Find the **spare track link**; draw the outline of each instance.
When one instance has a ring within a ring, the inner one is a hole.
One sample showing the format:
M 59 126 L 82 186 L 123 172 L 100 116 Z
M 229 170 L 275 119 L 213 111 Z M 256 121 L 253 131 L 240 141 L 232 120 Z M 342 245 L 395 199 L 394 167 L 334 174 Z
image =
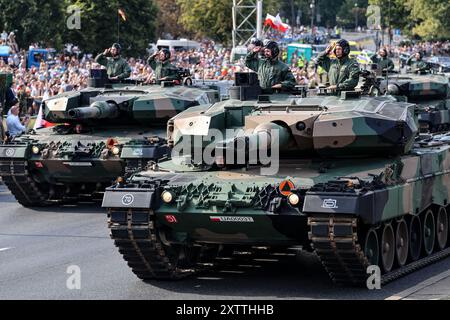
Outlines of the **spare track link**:
M 142 280 L 160 279 L 173 280 L 183 278 L 193 273 L 193 270 L 183 270 L 174 265 L 168 256 L 163 244 L 156 233 L 153 219 L 154 213 L 151 209 L 142 210 L 130 209 L 119 210 L 113 209 L 108 209 L 108 225 L 110 229 L 110 234 L 124 259 L 135 274 Z

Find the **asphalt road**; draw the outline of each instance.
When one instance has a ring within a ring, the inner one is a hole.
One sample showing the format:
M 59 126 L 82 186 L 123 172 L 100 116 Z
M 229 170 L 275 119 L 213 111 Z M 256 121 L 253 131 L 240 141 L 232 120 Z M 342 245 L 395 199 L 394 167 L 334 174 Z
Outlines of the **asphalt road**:
M 299 259 L 280 263 L 270 262 L 261 263 L 259 268 L 242 268 L 230 269 L 225 272 L 214 272 L 176 282 L 163 282 L 159 281 L 144 283 L 135 277 L 122 259 L 109 236 L 109 232 L 106 225 L 106 215 L 102 209 L 91 205 L 35 210 L 25 209 L 18 204 L 4 186 L 0 184 L 0 300 L 7 299 L 139 299 L 151 300 L 162 299 L 186 300 L 191 299 L 380 299 L 386 299 L 450 269 L 450 258 L 387 285 L 380 290 L 370 291 L 366 289 L 344 288 L 334 286 L 313 255 L 304 256 Z M 67 272 L 68 267 L 77 265 L 81 271 L 81 289 L 68 290 L 66 283 L 70 276 Z

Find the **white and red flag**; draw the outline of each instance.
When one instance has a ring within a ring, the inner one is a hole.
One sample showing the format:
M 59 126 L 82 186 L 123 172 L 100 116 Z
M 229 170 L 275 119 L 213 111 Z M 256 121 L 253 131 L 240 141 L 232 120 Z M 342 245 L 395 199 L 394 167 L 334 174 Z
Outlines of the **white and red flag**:
M 264 24 L 264 26 L 270 26 L 270 27 L 283 33 L 287 32 L 290 28 L 291 27 L 287 24 L 282 22 L 281 18 L 279 14 L 275 17 L 269 14 L 267 14 L 266 17 Z

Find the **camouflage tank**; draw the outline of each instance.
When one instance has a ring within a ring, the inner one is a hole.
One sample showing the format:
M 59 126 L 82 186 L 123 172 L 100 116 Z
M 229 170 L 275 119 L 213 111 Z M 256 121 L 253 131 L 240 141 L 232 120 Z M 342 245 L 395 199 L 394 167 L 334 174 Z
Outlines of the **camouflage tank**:
M 450 129 L 450 90 L 448 78 L 442 75 L 426 74 L 427 75 L 409 74 L 403 75 L 395 75 L 383 80 L 379 84 L 380 93 L 398 97 L 400 100 L 405 99 L 409 102 L 418 104 L 420 128 L 421 132 L 435 132 L 446 131 Z
M 183 86 L 176 86 L 166 83 L 150 86 L 120 83 L 106 86 L 99 78 L 92 78 L 91 83 L 95 86 L 76 92 L 69 92 L 55 96 L 45 101 L 42 107 L 44 120 L 58 125 L 33 131 L 19 136 L 0 146 L 0 174 L 4 182 L 22 206 L 43 206 L 65 202 L 101 198 L 103 190 L 117 179 L 137 170 L 143 170 L 149 161 L 155 161 L 166 156 L 168 151 L 165 135 L 167 120 L 183 110 L 196 105 L 213 103 L 219 99 L 218 91 L 214 90 Z
M 155 165 L 107 189 L 103 201 L 103 207 L 107 208 L 112 239 L 134 273 L 141 279 L 178 279 L 212 264 L 220 269 L 222 265 L 217 257 L 233 257 L 245 253 L 261 254 L 286 253 L 296 250 L 315 251 L 334 282 L 348 285 L 366 285 L 368 266 L 380 267 L 383 283 L 450 254 L 448 239 L 448 208 L 450 196 L 450 134 L 419 136 L 415 104 L 397 101 L 394 97 L 360 97 L 354 93 L 343 93 L 341 97 L 301 97 L 285 95 L 263 95 L 254 100 L 248 87 L 233 88 L 238 94 L 227 101 L 192 108 L 172 118 L 168 125 L 168 138 L 173 148 L 172 159 Z M 264 155 L 268 151 L 270 162 Z

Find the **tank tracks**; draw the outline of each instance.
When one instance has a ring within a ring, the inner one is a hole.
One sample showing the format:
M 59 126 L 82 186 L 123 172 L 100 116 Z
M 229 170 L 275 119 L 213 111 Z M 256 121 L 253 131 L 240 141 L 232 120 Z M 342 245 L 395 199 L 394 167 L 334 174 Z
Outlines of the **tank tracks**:
M 367 270 L 369 262 L 365 255 L 359 242 L 357 233 L 358 223 L 357 219 L 353 217 L 342 217 L 318 215 L 308 218 L 308 224 L 310 227 L 309 238 L 311 241 L 316 253 L 332 279 L 336 284 L 350 286 L 366 286 L 366 282 L 368 277 Z M 413 262 L 382 275 L 381 282 L 383 285 L 433 263 L 450 256 L 450 248 L 447 248 L 438 252 Z
M 125 210 L 108 209 L 108 223 L 111 237 L 118 248 L 124 259 L 132 270 L 140 279 L 145 280 L 157 279 L 174 280 L 180 279 L 193 274 L 196 270 L 192 268 L 183 268 L 179 266 L 181 262 L 179 252 L 172 249 L 170 245 L 163 244 L 162 237 L 156 230 L 154 223 L 154 213 L 152 209 L 142 210 L 131 209 Z
M 28 169 L 28 165 L 27 161 L 0 161 L 0 174 L 4 183 L 15 197 L 20 204 L 26 207 L 35 206 L 45 206 L 51 204 L 48 194 L 43 193 L 39 185 L 32 179 Z
M 89 201 L 101 200 L 101 198 L 96 197 L 96 193 L 89 192 L 81 194 L 78 192 L 72 191 L 68 193 L 61 187 L 56 186 L 52 188 L 49 184 L 36 182 L 30 173 L 27 161 L 9 160 L 2 160 L 0 163 L 0 175 L 4 183 L 8 188 L 20 204 L 25 207 L 43 207 L 58 204 L 67 203 L 71 203 L 84 200 Z

